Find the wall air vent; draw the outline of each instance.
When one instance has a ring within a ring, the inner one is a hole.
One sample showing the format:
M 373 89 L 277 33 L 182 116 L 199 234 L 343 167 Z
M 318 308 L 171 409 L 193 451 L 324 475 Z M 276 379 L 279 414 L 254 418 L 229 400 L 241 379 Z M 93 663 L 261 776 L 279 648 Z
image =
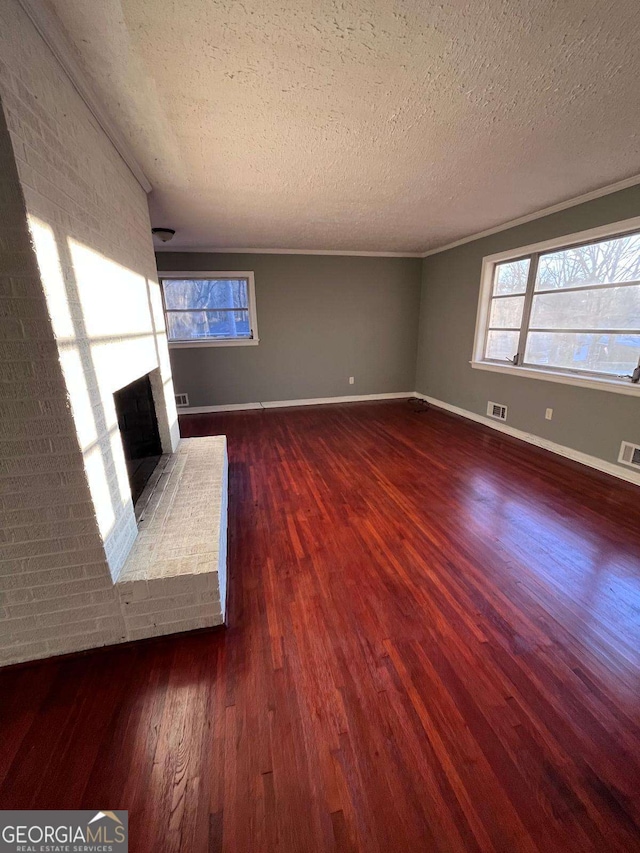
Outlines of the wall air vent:
M 507 406 L 489 401 L 487 407 L 487 415 L 495 419 L 503 421 L 507 421 Z
M 640 469 L 640 445 L 638 445 L 623 441 L 621 447 L 618 459 L 618 462 L 624 464 Z
M 175 394 L 175 402 L 177 407 L 189 407 L 189 402 L 188 395 L 183 393 L 181 394 Z

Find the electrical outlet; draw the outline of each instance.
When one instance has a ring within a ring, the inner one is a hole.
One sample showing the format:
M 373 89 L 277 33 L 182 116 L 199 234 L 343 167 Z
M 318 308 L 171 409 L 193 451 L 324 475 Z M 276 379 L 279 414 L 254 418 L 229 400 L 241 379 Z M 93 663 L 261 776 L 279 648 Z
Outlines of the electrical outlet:
M 551 408 L 547 408 L 545 414 L 545 419 L 550 420 L 552 419 L 553 415 L 553 409 Z
M 356 379 L 352 376 L 350 377 L 349 378 L 349 384 L 352 385 L 354 384 L 355 380 Z

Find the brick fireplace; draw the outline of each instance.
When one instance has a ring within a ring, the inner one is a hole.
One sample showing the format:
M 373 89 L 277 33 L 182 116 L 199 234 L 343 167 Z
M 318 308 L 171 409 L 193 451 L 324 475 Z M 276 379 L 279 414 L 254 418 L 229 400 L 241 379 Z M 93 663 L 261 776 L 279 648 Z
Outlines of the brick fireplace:
M 218 623 L 224 621 L 226 502 L 226 446 L 223 439 L 180 441 L 161 300 L 157 280 L 146 193 L 19 4 L 10 1 L 2 10 L 0 83 L 0 219 L 3 229 L 0 258 L 3 310 L 0 314 L 0 376 L 5 394 L 0 404 L 0 439 L 2 443 L 0 526 L 4 540 L 0 568 L 0 663 L 10 663 Z M 134 512 L 130 475 L 134 464 L 126 454 L 116 401 L 138 382 L 151 394 L 160 448 L 167 463 L 138 528 Z M 211 534 L 184 542 L 184 515 L 197 518 L 200 529 Z M 203 500 L 181 510 L 180 493 L 196 488 Z
M 160 460 L 163 452 L 158 426 L 154 398 L 149 374 L 146 374 L 113 394 L 118 425 L 122 442 L 132 500 L 134 508 L 144 489 Z

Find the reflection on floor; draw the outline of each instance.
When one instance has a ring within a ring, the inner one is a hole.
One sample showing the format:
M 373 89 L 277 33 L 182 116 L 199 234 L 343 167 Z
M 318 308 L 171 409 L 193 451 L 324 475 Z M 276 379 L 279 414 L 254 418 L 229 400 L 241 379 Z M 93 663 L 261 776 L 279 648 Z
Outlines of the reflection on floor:
M 367 851 L 640 851 L 640 506 L 637 489 L 446 413 L 395 402 L 189 416 L 182 419 L 183 435 L 227 433 L 230 459 L 230 629 L 170 638 L 0 673 L 0 808 L 129 808 L 133 851 Z

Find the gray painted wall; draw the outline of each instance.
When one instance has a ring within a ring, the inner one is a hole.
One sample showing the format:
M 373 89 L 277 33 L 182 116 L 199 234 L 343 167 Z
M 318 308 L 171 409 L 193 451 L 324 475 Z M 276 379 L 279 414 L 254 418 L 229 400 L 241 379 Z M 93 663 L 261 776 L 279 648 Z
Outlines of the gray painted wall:
M 484 416 L 488 400 L 509 405 L 508 425 L 615 464 L 622 439 L 640 443 L 640 398 L 532 379 L 487 372 L 470 368 L 483 256 L 640 215 L 640 186 L 636 186 L 429 257 L 423 261 L 423 280 L 416 383 L 416 391 Z M 553 420 L 545 421 L 544 416 L 546 407 L 554 408 Z
M 267 254 L 213 254 L 161 252 L 157 254 L 158 272 L 254 270 L 260 345 L 252 346 L 171 349 L 172 372 L 176 392 L 189 394 L 190 406 L 198 406 L 414 391 L 421 280 L 421 259 Z M 348 376 L 355 376 L 355 385 L 348 385 Z

